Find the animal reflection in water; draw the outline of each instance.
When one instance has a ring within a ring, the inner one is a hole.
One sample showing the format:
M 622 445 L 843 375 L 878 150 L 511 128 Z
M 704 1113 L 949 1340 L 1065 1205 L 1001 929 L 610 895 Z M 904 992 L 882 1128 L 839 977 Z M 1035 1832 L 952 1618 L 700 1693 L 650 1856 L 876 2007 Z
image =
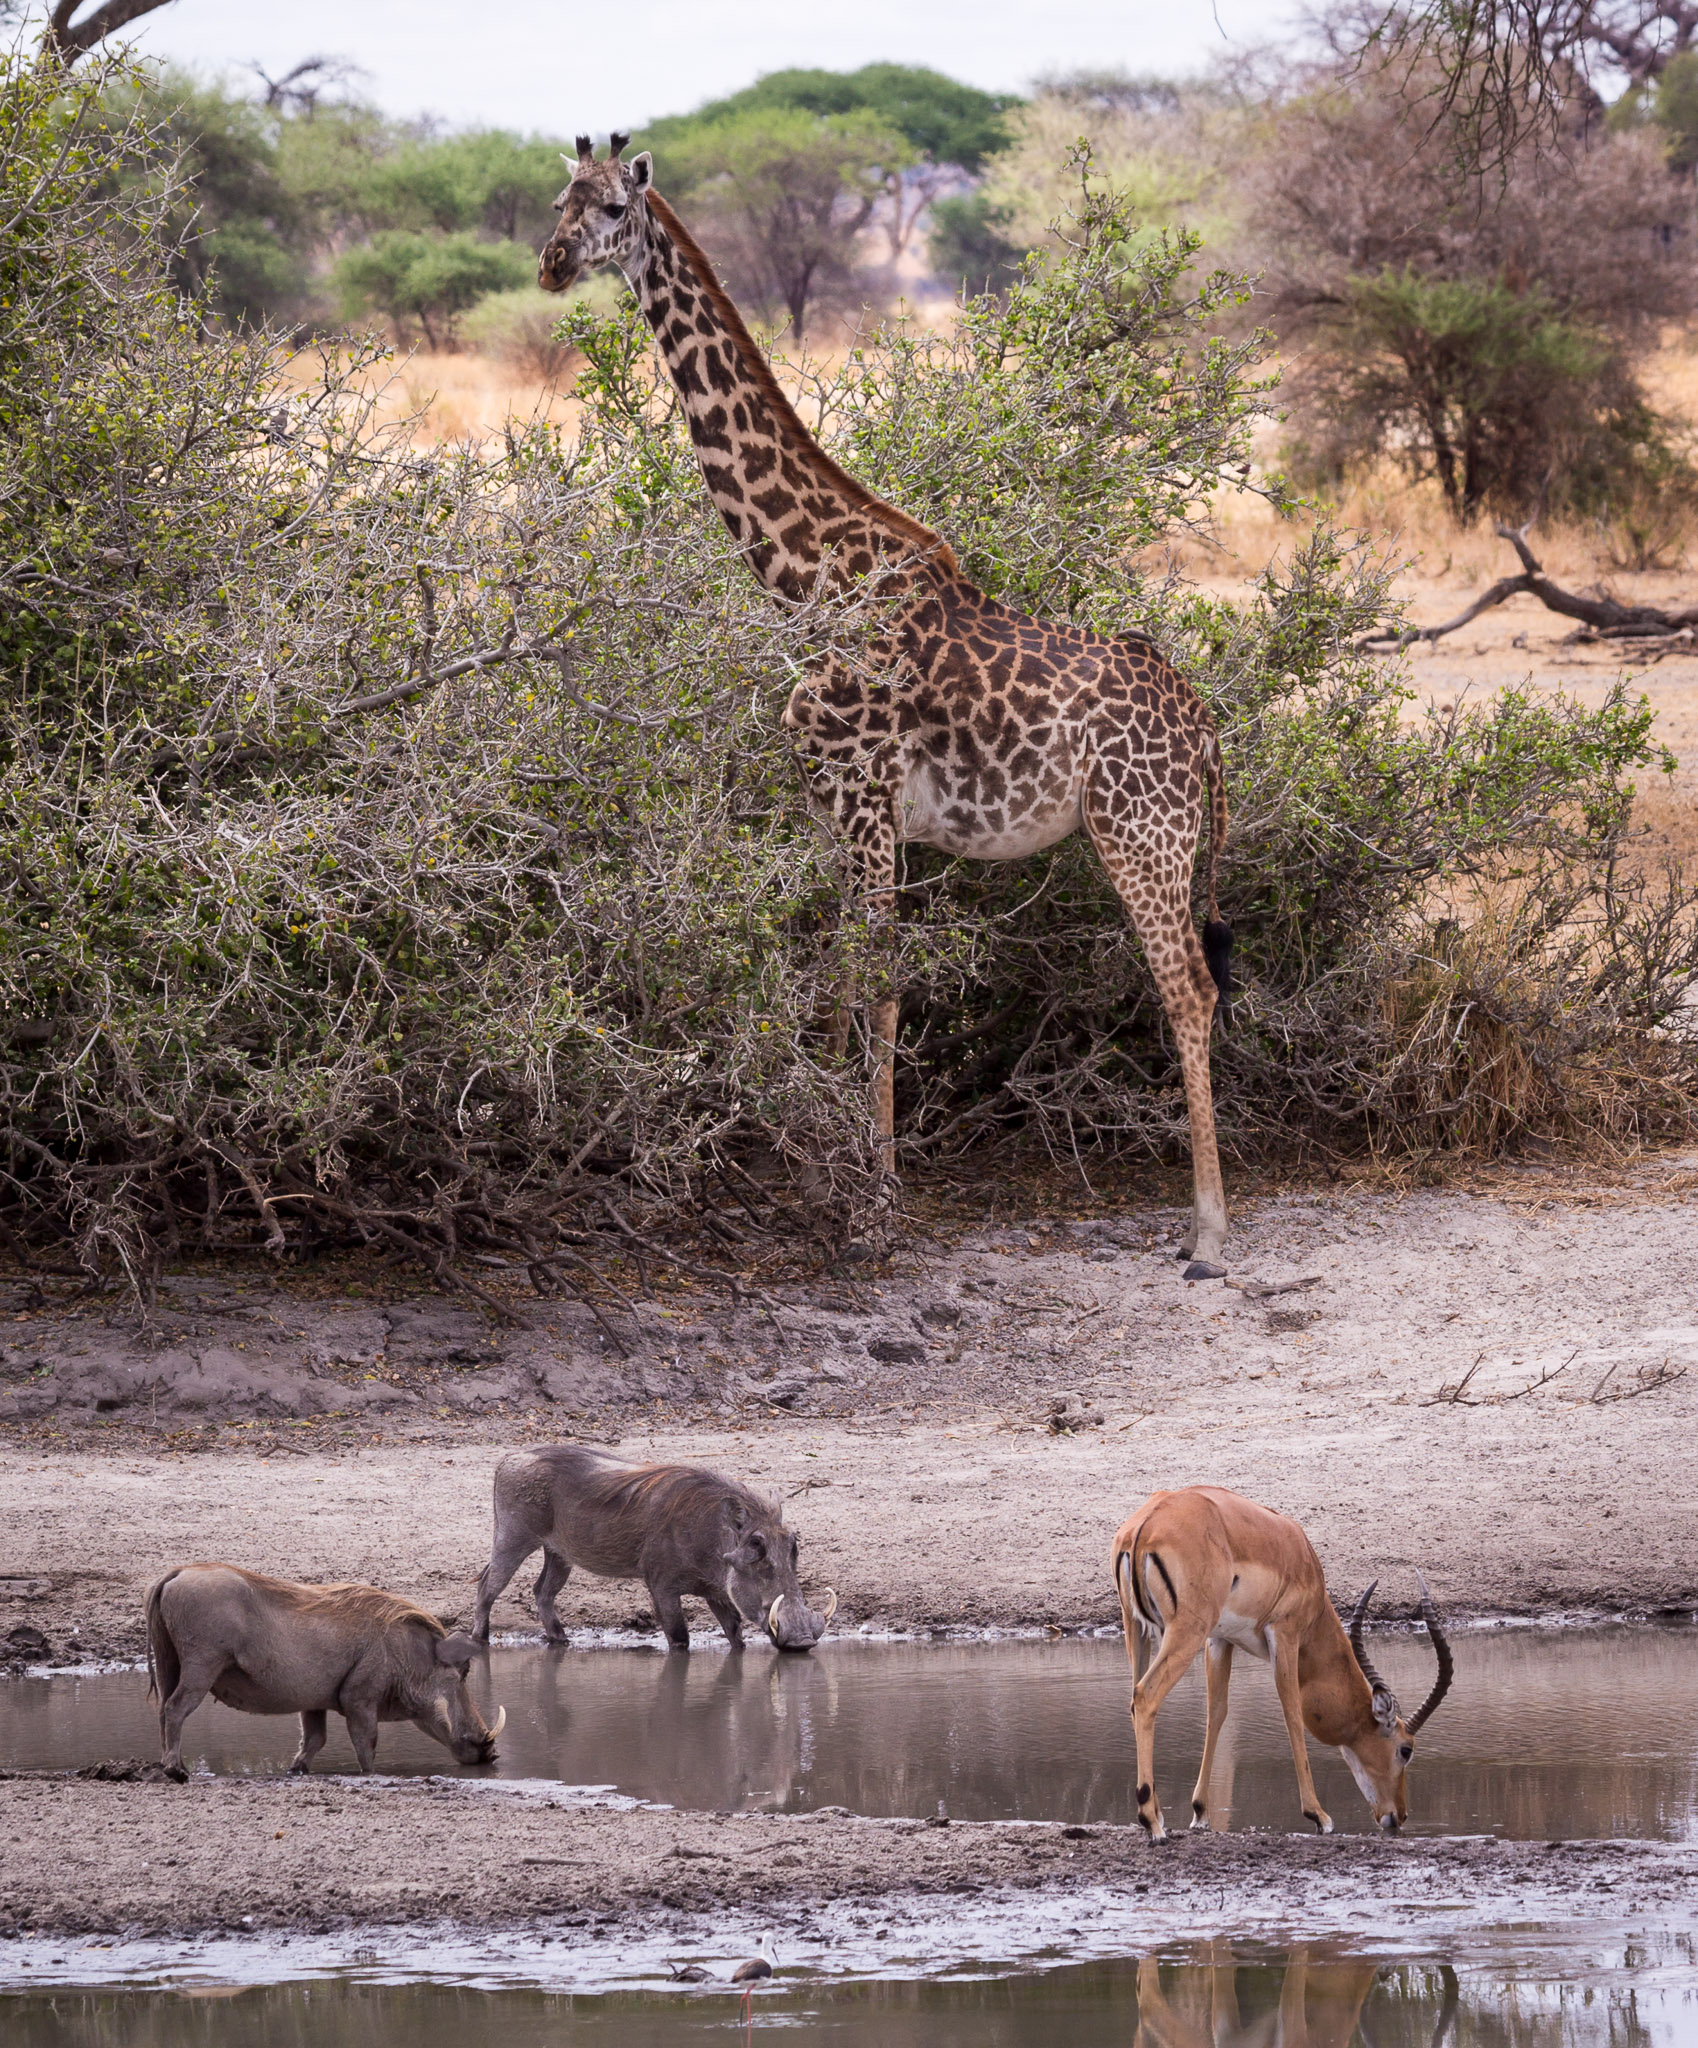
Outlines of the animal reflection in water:
M 1138 1976 L 1138 2026 L 1134 2048 L 1345 2048 L 1357 2038 L 1373 2046 L 1363 2014 L 1381 1975 L 1381 1965 L 1368 1960 L 1311 1960 L 1307 1950 L 1297 1949 L 1284 1968 L 1277 2007 L 1242 2017 L 1238 1964 L 1227 1942 L 1209 1943 L 1207 1961 L 1165 1967 L 1151 1956 L 1140 1961 Z M 1439 2048 L 1450 2033 L 1459 2009 L 1459 1989 L 1453 1969 L 1443 1968 L 1444 1996 L 1428 2048 Z M 1398 2039 L 1413 2038 L 1399 2028 Z
M 729 1656 L 629 1658 L 631 1686 L 618 1708 L 605 1701 L 595 1712 L 616 1713 L 635 1731 L 626 1748 L 639 1749 L 644 1795 L 681 1808 L 786 1810 L 795 1806 L 817 1760 L 812 1731 L 831 1724 L 838 1695 L 837 1673 L 819 1670 L 803 1692 L 794 1681 L 795 1667 L 787 1660 Z M 582 1753 L 586 1730 L 575 1681 L 577 1652 L 553 1651 L 552 1700 L 546 1694 L 535 1704 L 564 1765 Z M 605 1725 L 596 1746 L 608 1740 Z

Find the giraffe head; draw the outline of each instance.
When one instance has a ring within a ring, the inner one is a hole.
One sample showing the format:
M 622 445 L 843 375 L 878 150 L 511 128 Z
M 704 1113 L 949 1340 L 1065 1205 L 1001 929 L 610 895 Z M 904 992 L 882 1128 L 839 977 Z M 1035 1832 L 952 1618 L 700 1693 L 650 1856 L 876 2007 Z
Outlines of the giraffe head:
M 647 211 L 642 199 L 652 182 L 652 159 L 645 150 L 626 165 L 619 159 L 630 137 L 616 133 L 611 136 L 608 157 L 596 162 L 590 137 L 576 138 L 577 159 L 569 182 L 554 204 L 561 218 L 539 258 L 539 282 L 545 291 L 566 291 L 587 272 L 611 261 L 625 268 L 643 244 Z

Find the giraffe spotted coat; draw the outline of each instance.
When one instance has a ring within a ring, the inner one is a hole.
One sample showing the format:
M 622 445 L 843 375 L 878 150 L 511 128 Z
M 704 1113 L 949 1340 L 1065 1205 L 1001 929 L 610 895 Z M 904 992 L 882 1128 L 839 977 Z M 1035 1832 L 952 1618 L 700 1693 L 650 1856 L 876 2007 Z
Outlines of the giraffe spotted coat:
M 538 272 L 544 288 L 562 291 L 597 264 L 616 262 L 634 289 L 678 392 L 708 493 L 757 579 L 780 598 L 799 599 L 823 581 L 840 589 L 874 575 L 893 602 L 868 675 L 826 656 L 794 691 L 785 714 L 820 816 L 848 854 L 852 885 L 873 913 L 889 915 L 901 840 L 977 859 L 1018 859 L 1085 829 L 1145 946 L 1182 1062 L 1191 1132 L 1196 1199 L 1184 1249 L 1196 1278 L 1214 1274 L 1228 1225 L 1213 1122 L 1208 1039 L 1218 991 L 1225 993 L 1230 935 L 1218 921 L 1215 877 L 1228 817 L 1217 731 L 1198 695 L 1148 639 L 1111 637 L 1022 615 L 975 588 L 940 535 L 874 495 L 839 467 L 806 430 L 698 244 L 654 188 L 647 153 L 624 164 L 621 137 L 599 163 L 585 137 Z M 874 1115 L 889 1138 L 895 1004 L 887 999 L 875 1011 Z M 1191 917 L 1191 875 L 1203 823 L 1209 822 L 1207 951 Z

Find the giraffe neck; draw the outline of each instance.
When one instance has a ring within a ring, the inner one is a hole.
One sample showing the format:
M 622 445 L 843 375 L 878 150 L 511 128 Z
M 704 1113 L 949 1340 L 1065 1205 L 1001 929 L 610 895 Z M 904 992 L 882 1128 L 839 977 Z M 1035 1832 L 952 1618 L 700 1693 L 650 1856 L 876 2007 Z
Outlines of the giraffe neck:
M 829 578 L 837 586 L 866 576 L 879 560 L 907 556 L 939 573 L 955 573 L 955 557 L 937 534 L 879 499 L 839 468 L 806 429 L 708 261 L 666 202 L 648 193 L 648 233 L 627 274 L 679 394 L 708 493 L 760 583 L 795 598 L 815 586 L 823 562 L 830 557 Z

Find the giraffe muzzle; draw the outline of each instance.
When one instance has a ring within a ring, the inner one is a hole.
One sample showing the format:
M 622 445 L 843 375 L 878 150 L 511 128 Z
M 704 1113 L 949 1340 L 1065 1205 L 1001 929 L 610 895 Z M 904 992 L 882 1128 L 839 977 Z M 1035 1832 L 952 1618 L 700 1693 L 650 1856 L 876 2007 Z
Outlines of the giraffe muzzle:
M 552 241 L 545 246 L 539 259 L 538 279 L 542 289 L 556 293 L 567 290 L 577 279 L 582 267 L 581 260 L 575 251 L 563 242 Z

